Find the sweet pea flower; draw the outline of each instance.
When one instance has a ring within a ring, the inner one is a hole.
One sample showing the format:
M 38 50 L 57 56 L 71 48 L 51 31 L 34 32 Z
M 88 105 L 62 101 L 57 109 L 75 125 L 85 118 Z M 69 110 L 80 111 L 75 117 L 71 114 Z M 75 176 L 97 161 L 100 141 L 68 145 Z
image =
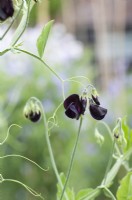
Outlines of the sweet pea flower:
M 78 94 L 73 94 L 71 95 L 65 99 L 64 104 L 63 104 L 65 109 L 66 109 L 65 113 L 67 117 L 74 119 L 74 118 L 78 120 L 81 115 L 84 115 L 85 109 L 86 111 L 87 99 L 85 98 L 80 97 L 82 98 L 80 98 Z

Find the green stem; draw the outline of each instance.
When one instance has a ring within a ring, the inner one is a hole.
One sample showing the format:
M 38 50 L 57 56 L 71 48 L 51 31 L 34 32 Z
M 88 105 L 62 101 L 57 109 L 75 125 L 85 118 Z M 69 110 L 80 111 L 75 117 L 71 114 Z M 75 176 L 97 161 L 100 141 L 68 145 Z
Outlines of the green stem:
M 110 195 L 112 200 L 116 200 L 116 198 L 115 197 L 112 193 L 107 187 L 103 187 L 103 189 L 105 189 L 109 195 Z
M 37 197 L 39 197 L 44 200 L 44 198 L 40 195 L 42 194 L 39 194 L 34 190 L 28 186 L 21 182 L 17 180 L 11 179 L 2 179 L 2 182 L 14 182 L 21 185 L 22 186 L 34 196 Z
M 19 51 L 29 55 L 35 58 L 45 65 L 59 80 L 63 83 L 63 80 L 52 68 L 39 57 L 34 54 L 33 54 L 29 52 L 15 47 L 15 49 Z
M 13 46 L 16 44 L 23 34 L 28 24 L 30 11 L 30 6 L 31 0 L 29 0 L 28 3 L 28 7 L 26 19 L 26 22 L 22 30 L 18 36 L 15 40 L 12 45 Z
M 24 159 L 32 163 L 38 167 L 40 169 L 44 171 L 48 171 L 48 169 L 45 169 L 43 168 L 38 164 L 34 161 L 24 156 L 17 154 L 19 155 L 15 154 L 8 154 L 10 155 L 0 156 L 0 159 L 2 159 L 10 157 L 16 157 Z
M 73 150 L 71 157 L 71 158 L 68 171 L 66 179 L 63 190 L 61 195 L 60 200 L 62 200 L 64 193 L 66 189 L 67 185 L 70 175 L 72 168 L 75 155 L 77 147 L 78 142 L 79 140 L 80 132 L 82 124 L 82 118 L 81 116 L 79 127 L 77 136 Z
M 63 185 L 59 175 L 58 170 L 56 166 L 55 160 L 53 154 L 51 145 L 49 137 L 48 129 L 48 125 L 47 122 L 46 117 L 43 106 L 42 106 L 41 102 L 39 102 L 43 112 L 43 118 L 45 130 L 46 141 L 48 146 L 49 153 L 52 165 L 54 171 L 58 181 L 62 189 L 63 189 Z M 64 194 L 66 199 L 66 200 L 70 200 L 69 199 L 66 193 Z
M 115 143 L 115 139 L 113 142 L 113 143 L 110 155 L 110 159 L 109 159 L 108 163 L 105 174 L 104 178 L 102 182 L 102 185 L 105 185 L 106 178 L 111 166 L 113 157 L 112 158 L 114 151 Z

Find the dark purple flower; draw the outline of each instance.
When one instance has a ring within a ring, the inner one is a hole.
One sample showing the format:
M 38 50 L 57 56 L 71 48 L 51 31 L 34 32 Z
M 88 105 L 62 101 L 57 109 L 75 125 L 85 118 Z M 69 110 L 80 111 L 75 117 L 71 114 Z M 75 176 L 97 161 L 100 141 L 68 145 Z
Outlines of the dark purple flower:
M 86 107 L 87 103 L 87 99 L 85 98 L 80 97 L 82 98 L 80 99 L 78 94 L 73 94 L 71 95 L 67 98 L 65 99 L 64 104 L 64 108 L 66 109 L 65 113 L 68 117 L 73 119 L 74 118 L 78 120 L 82 113 L 83 114 L 84 114 Z
M 8 17 L 12 17 L 14 13 L 14 10 L 12 0 L 0 0 L 0 19 L 1 21 L 5 21 Z
M 92 99 L 90 99 L 89 102 L 90 106 L 89 104 L 89 110 L 92 117 L 97 120 L 102 120 L 105 116 L 107 113 L 107 109 L 104 108 L 94 103 Z

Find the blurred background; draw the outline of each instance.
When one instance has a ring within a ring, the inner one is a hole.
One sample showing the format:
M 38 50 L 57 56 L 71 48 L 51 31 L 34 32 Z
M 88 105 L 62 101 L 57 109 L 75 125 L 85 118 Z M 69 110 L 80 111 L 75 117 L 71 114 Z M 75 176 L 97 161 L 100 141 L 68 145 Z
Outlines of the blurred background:
M 101 105 L 108 109 L 108 113 L 104 120 L 113 130 L 118 117 L 127 117 L 128 124 L 132 127 L 132 93 L 131 91 L 132 83 L 132 1 L 130 0 L 66 0 L 44 0 L 35 4 L 30 16 L 29 26 L 20 40 L 23 44 L 22 48 L 37 54 L 36 41 L 44 25 L 51 19 L 55 19 L 54 25 L 50 34 L 43 59 L 64 79 L 75 76 L 86 76 L 96 88 L 100 95 Z M 45 172 L 40 170 L 33 165 L 19 158 L 10 158 L 0 159 L 0 173 L 5 178 L 16 179 L 23 182 L 43 195 L 48 200 L 56 200 L 56 178 L 52 169 L 45 139 L 44 127 L 42 121 L 36 124 L 32 123 L 23 117 L 23 109 L 26 102 L 31 96 L 35 96 L 41 100 L 45 109 L 47 119 L 52 116 L 57 107 L 63 100 L 61 82 L 45 67 L 40 62 L 25 54 L 9 52 L 0 57 L 0 127 L 0 143 L 5 137 L 9 126 L 13 123 L 20 125 L 23 128 L 13 127 L 11 128 L 9 137 L 4 145 L 0 146 L 0 156 L 8 154 L 20 154 L 33 160 L 45 168 L 49 167 L 49 171 Z M 103 178 L 110 153 L 111 147 L 111 141 L 107 130 L 104 126 L 93 119 L 87 110 L 85 115 L 81 135 L 69 184 L 74 189 L 76 193 L 81 189 L 90 187 L 94 188 L 100 184 Z M 58 169 L 66 174 L 72 150 L 77 133 L 78 121 L 69 119 L 65 116 L 63 107 L 59 108 L 56 118 L 57 125 L 51 130 L 50 137 Z M 23 188 L 19 185 L 9 182 L 5 182 L 0 185 L 0 200 L 33 200 L 38 199 L 31 195 Z M 75 93 L 81 94 L 84 88 L 80 83 L 70 81 L 65 83 L 64 87 L 65 91 L 65 96 Z M 13 36 L 14 31 L 17 26 L 17 21 L 14 26 L 0 43 L 0 52 L 8 47 Z M 110 188 L 115 195 L 120 179 L 124 174 L 124 169 L 121 169 L 118 174 L 114 183 Z M 106 140 L 101 147 L 96 141 L 94 132 L 96 127 Z M 0 24 L 0 36 L 2 34 L 11 20 Z M 89 82 L 84 77 L 75 79 L 86 86 Z M 102 195 L 96 199 L 100 200 L 108 199 Z

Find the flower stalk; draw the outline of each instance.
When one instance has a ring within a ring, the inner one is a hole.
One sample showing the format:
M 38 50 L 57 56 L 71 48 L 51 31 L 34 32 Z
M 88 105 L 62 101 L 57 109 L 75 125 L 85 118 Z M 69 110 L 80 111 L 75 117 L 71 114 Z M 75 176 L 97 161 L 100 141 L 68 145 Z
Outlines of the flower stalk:
M 64 193 L 66 189 L 67 185 L 71 172 L 74 160 L 77 147 L 79 139 L 81 129 L 82 123 L 82 116 L 80 119 L 80 122 L 77 136 L 73 150 L 71 157 L 71 158 L 68 171 L 66 179 L 63 190 L 61 195 L 60 200 L 62 200 L 62 199 L 64 195 Z
M 48 125 L 46 117 L 43 106 L 42 105 L 40 101 L 39 102 L 41 107 L 43 119 L 45 130 L 45 135 L 48 148 L 51 161 L 52 165 L 54 171 L 59 184 L 60 184 L 60 186 L 63 190 L 63 184 L 60 178 L 60 176 L 56 165 L 52 149 L 49 137 L 48 129 Z M 66 200 L 70 200 L 69 199 L 67 195 L 65 191 L 64 195 L 66 199 Z

